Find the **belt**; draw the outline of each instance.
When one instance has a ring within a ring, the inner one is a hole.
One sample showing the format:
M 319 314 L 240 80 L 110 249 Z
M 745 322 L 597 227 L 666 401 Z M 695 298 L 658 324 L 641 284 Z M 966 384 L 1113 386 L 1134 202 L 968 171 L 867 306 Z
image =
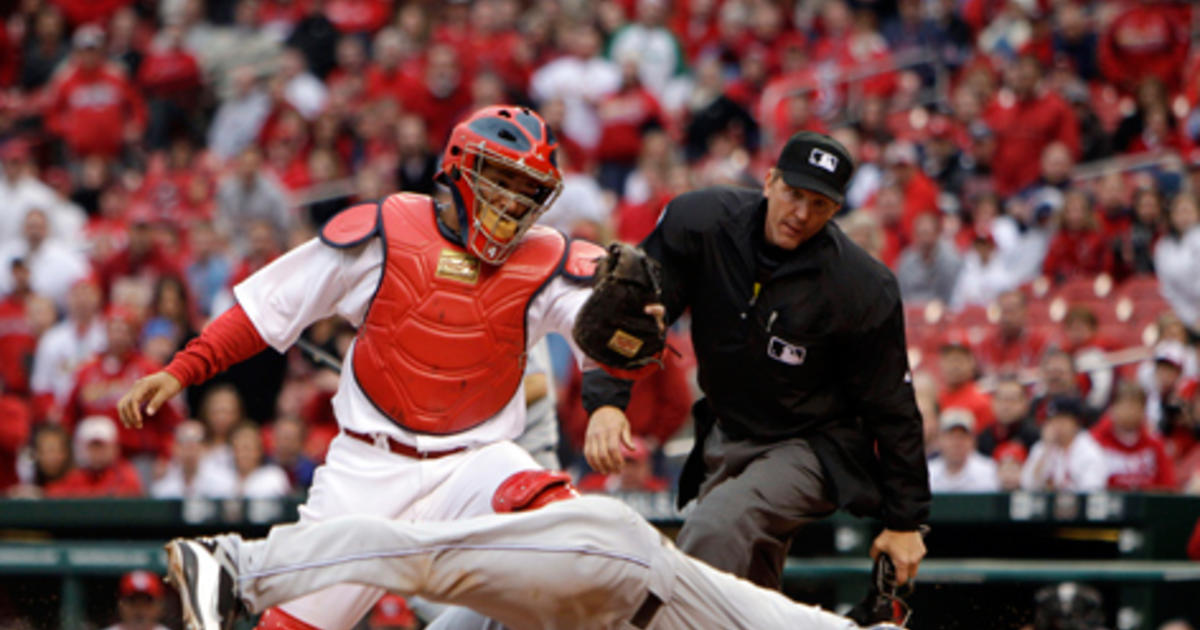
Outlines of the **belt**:
M 395 454 L 418 459 L 435 459 L 464 451 L 468 448 L 464 446 L 442 451 L 420 451 L 413 447 L 384 434 L 370 434 L 362 433 L 343 428 L 342 433 L 350 437 L 374 446 L 385 449 Z
M 643 629 L 647 628 L 663 603 L 661 599 L 651 591 L 647 591 L 647 595 L 629 622 L 636 628 Z

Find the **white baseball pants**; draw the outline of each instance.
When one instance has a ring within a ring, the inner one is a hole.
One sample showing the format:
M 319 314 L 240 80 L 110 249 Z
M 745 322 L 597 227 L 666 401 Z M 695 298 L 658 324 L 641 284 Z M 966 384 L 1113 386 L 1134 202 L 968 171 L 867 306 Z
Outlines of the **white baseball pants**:
M 236 551 L 240 596 L 253 612 L 310 592 L 343 583 L 352 583 L 470 608 L 514 630 L 535 629 L 555 630 L 651 628 L 655 630 L 737 629 L 744 630 L 852 630 L 858 627 L 848 619 L 812 606 L 795 603 L 777 592 L 764 589 L 686 556 L 630 508 L 610 497 L 592 496 L 553 503 L 531 512 L 491 515 L 443 523 L 407 522 L 360 516 L 274 527 L 266 539 L 254 541 L 226 538 Z

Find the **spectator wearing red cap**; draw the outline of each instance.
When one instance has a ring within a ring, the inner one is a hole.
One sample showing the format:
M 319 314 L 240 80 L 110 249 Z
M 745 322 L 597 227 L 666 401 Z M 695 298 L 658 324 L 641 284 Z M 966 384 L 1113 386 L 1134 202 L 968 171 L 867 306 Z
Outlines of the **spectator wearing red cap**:
M 72 390 L 63 409 L 62 420 L 70 428 L 81 418 L 100 415 L 119 420 L 116 403 L 136 380 L 159 370 L 161 366 L 147 359 L 138 351 L 136 343 L 140 328 L 140 320 L 136 314 L 124 307 L 114 306 L 109 309 L 106 319 L 107 348 L 101 355 L 81 367 L 77 373 Z M 164 405 L 143 429 L 121 427 L 118 440 L 122 453 L 128 457 L 155 457 L 168 455 L 169 435 L 180 419 L 178 411 L 172 405 Z
M 46 486 L 45 495 L 52 498 L 119 497 L 137 497 L 143 494 L 142 485 L 134 466 L 121 456 L 121 448 L 118 442 L 118 431 L 116 423 L 106 415 L 95 415 L 84 418 L 75 428 L 74 447 L 76 467 L 59 480 Z
M 29 274 L 29 281 L 32 291 L 52 299 L 59 305 L 65 304 L 66 295 L 73 283 L 90 273 L 90 266 L 82 254 L 68 243 L 52 235 L 49 215 L 43 209 L 34 208 L 27 211 L 23 219 L 21 235 L 0 244 L 0 294 L 10 293 L 15 289 L 11 263 L 14 259 L 21 258 Z
M 104 62 L 102 48 L 105 34 L 97 25 L 85 25 L 76 30 L 72 40 L 75 51 L 69 64 L 57 75 L 49 88 L 49 106 L 46 113 L 48 129 L 62 139 L 71 153 L 78 157 L 96 154 L 108 157 L 117 157 L 125 144 L 139 140 L 146 122 L 146 111 L 142 96 L 122 70 Z
M 375 605 L 367 619 L 368 630 L 415 630 L 420 626 L 417 618 L 402 596 L 394 594 L 386 594 Z
M 138 570 L 125 574 L 120 580 L 118 592 L 119 596 L 118 607 L 119 622 L 105 629 L 107 630 L 168 630 L 158 622 L 163 614 L 164 588 L 161 581 L 157 575 L 148 571 Z
M 612 474 L 589 473 L 580 480 L 578 487 L 581 492 L 661 492 L 667 490 L 670 484 L 667 480 L 654 475 L 652 466 L 651 451 L 646 441 L 639 437 L 633 437 L 633 449 L 622 446 L 624 466 L 620 472 Z
M 952 333 L 942 344 L 939 357 L 943 388 L 938 397 L 938 408 L 942 410 L 953 408 L 960 408 L 968 410 L 973 414 L 973 423 L 975 431 L 983 431 L 994 423 L 991 397 L 979 387 L 975 380 L 977 368 L 974 354 L 968 340 L 963 334 Z
M 1035 57 L 1026 55 L 1021 57 L 1010 70 L 1007 88 L 999 92 L 985 112 L 986 121 L 996 134 L 996 155 L 993 163 L 996 190 L 1003 195 L 1011 195 L 1036 181 L 1039 171 L 1039 162 L 1029 156 L 1040 156 L 1046 146 L 1055 141 L 1063 142 L 1074 157 L 1079 151 L 1078 125 L 1073 109 L 1055 92 L 1038 90 L 1042 67 Z
M 1091 434 L 1103 449 L 1107 464 L 1109 489 L 1118 490 L 1174 490 L 1177 483 L 1174 463 L 1165 451 L 1163 443 L 1158 437 L 1151 435 L 1145 421 L 1146 396 L 1140 386 L 1131 382 L 1122 382 L 1117 387 L 1115 399 L 1107 416 L 1091 429 Z
M 1028 326 L 1028 307 L 1026 295 L 1018 290 L 1010 290 L 1000 295 L 997 300 L 999 315 L 996 327 L 980 344 L 977 351 L 982 370 L 988 374 L 1015 374 L 1020 370 L 1037 366 L 1048 346 L 1046 336 Z
M 76 372 L 81 365 L 104 350 L 107 342 L 104 324 L 99 314 L 102 300 L 98 280 L 95 276 L 88 276 L 77 281 L 68 293 L 65 319 L 52 327 L 39 338 L 32 366 L 30 385 L 33 395 L 41 398 L 40 409 L 60 408 L 65 404 L 70 393 Z
M 977 448 L 982 454 L 992 456 L 1007 444 L 1016 444 L 1027 450 L 1040 439 L 1040 431 L 1030 412 L 1030 400 L 1024 386 L 1017 379 L 1008 378 L 999 380 L 991 394 L 992 407 L 996 423 L 979 431 Z
M 938 436 L 940 456 L 929 461 L 929 477 L 931 491 L 935 493 L 966 492 L 995 492 L 999 486 L 995 461 L 976 451 L 975 416 L 967 409 L 952 407 L 943 410 L 940 417 L 940 431 Z
M 1001 491 L 1007 492 L 1016 490 L 1021 487 L 1021 477 L 1023 465 L 1027 458 L 1028 450 L 1018 442 L 1008 442 L 998 447 L 992 456 L 997 465 L 997 477 Z

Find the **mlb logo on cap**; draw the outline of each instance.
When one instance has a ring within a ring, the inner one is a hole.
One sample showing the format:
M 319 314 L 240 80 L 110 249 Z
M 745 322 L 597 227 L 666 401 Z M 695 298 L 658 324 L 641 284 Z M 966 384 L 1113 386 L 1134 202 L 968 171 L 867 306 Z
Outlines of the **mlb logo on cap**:
M 854 169 L 853 160 L 846 148 L 829 136 L 809 131 L 803 131 L 795 134 L 787 141 L 776 164 L 776 168 L 788 186 L 816 192 L 829 198 L 839 205 L 844 202 L 844 196 Z
M 825 170 L 831 173 L 835 173 L 838 165 L 838 158 L 834 155 L 818 148 L 813 148 L 809 157 L 809 163 Z

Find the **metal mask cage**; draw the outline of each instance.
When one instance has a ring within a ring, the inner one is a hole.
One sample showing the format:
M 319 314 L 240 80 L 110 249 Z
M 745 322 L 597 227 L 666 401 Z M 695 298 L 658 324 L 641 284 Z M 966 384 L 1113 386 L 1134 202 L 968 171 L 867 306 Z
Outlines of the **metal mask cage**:
M 463 172 L 477 205 L 474 213 L 471 240 L 476 233 L 484 238 L 486 245 L 474 253 L 489 263 L 496 264 L 504 261 L 516 247 L 525 233 L 553 203 L 561 192 L 562 184 L 560 179 L 551 174 L 540 171 L 491 149 L 484 143 L 471 143 L 464 147 L 465 153 L 474 156 L 471 168 Z M 530 194 L 514 191 L 483 175 L 484 166 L 493 166 L 527 178 L 537 185 L 537 190 Z M 509 208 L 525 208 L 519 215 L 511 212 Z

